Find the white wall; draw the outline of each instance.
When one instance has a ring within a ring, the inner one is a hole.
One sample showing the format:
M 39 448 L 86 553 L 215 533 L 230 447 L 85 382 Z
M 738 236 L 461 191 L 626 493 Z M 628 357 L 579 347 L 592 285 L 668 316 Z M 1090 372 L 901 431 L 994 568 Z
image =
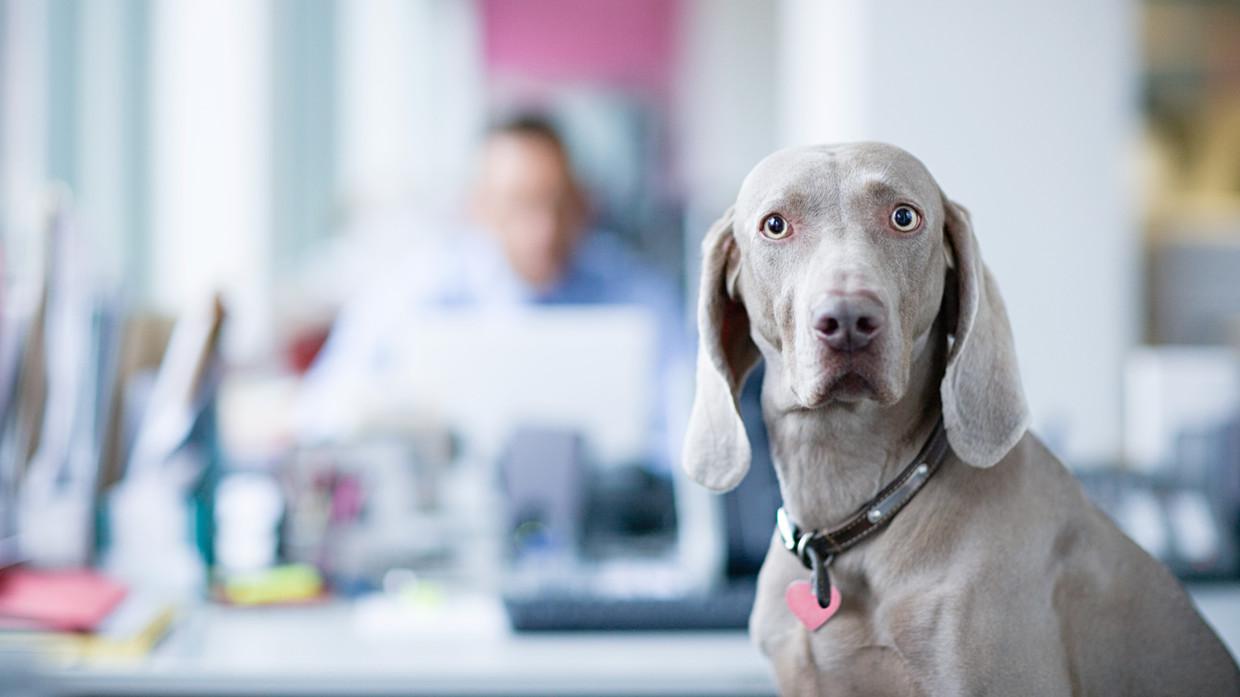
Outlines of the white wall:
M 43 77 L 46 73 L 47 8 L 45 3 L 23 0 L 0 6 L 5 15 L 0 41 L 0 166 L 0 249 L 3 254 L 4 274 L 0 278 L 0 293 L 11 290 L 3 285 L 17 277 L 22 283 L 30 283 L 35 269 L 39 268 L 42 252 L 42 236 L 37 233 L 43 228 L 47 201 L 46 168 L 46 114 L 47 88 Z
M 348 2 L 337 5 L 338 40 L 341 81 L 338 100 L 338 122 L 341 126 L 341 182 L 350 203 L 363 205 L 400 198 L 406 191 L 413 172 L 409 127 L 414 121 L 413 81 L 409 77 L 413 28 L 410 5 L 393 0 L 375 0 L 371 2 Z
M 153 5 L 151 68 L 152 185 L 151 252 L 152 296 L 162 308 L 175 313 L 202 305 L 214 290 L 224 291 L 230 312 L 225 350 L 243 360 L 260 354 L 269 341 L 270 226 L 269 31 L 267 5 L 243 0 L 170 0 Z
M 909 149 L 926 163 L 946 192 L 971 210 L 984 256 L 997 277 L 1008 306 L 1035 426 L 1064 456 L 1079 461 L 1115 456 L 1120 446 L 1120 364 L 1126 349 L 1136 341 L 1139 300 L 1137 289 L 1138 233 L 1128 176 L 1137 115 L 1137 9 L 1131 0 L 1049 0 L 1021 3 L 836 0 L 786 0 L 780 5 L 780 144 L 866 139 L 885 140 Z
M 479 20 L 473 3 L 444 0 L 371 0 L 367 2 L 342 2 L 337 5 L 341 78 L 338 121 L 341 125 L 340 177 L 347 217 L 366 214 L 374 209 L 407 206 L 411 198 L 435 201 L 458 192 L 453 187 L 465 178 L 475 142 L 483 126 L 485 103 Z
M 776 13 L 773 4 L 748 0 L 692 0 L 684 4 L 681 31 L 682 45 L 677 78 L 676 141 L 688 191 L 696 198 L 690 203 L 711 208 L 700 213 L 714 220 L 733 199 L 745 174 L 775 146 L 775 66 Z M 690 234 L 692 245 L 696 245 L 701 235 Z
M 78 83 L 80 112 L 77 122 L 78 163 L 79 175 L 77 204 L 79 217 L 87 227 L 95 258 L 94 265 L 107 281 L 116 283 L 124 266 L 123 254 L 127 251 L 124 226 L 133 219 L 124 209 L 127 202 L 125 191 L 126 143 L 124 139 L 124 94 L 120 83 L 123 67 L 124 16 L 120 0 L 95 0 L 81 6 L 82 59 L 79 67 L 82 76 Z

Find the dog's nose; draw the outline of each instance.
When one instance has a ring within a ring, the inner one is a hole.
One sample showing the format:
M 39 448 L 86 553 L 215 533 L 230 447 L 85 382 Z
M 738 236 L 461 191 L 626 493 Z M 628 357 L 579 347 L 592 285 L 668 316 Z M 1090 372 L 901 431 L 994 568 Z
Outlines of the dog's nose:
M 883 307 L 877 300 L 867 295 L 852 294 L 832 296 L 818 309 L 814 326 L 815 334 L 834 350 L 849 352 L 863 350 L 881 333 L 883 326 Z

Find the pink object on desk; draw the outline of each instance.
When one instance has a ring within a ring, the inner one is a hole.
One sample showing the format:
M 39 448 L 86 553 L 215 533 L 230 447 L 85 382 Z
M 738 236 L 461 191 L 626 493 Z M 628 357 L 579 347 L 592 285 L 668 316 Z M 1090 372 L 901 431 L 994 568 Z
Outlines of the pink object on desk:
M 127 589 L 121 584 L 90 570 L 67 570 L 45 571 L 19 567 L 0 573 L 0 622 L 12 621 L 16 624 L 28 627 L 66 631 L 90 631 L 99 625 L 126 595 Z

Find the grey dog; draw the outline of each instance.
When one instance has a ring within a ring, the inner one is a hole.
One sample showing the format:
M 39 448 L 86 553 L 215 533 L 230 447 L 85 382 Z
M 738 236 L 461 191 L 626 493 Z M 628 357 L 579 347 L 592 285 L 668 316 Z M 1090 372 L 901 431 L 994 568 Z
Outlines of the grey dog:
M 935 476 L 886 528 L 834 559 L 829 576 L 843 598 L 835 615 L 815 631 L 798 621 L 785 602 L 785 588 L 809 573 L 775 536 L 763 566 L 749 628 L 753 640 L 771 660 L 780 690 L 785 695 L 1097 695 L 1240 696 L 1240 674 L 1232 657 L 1200 616 L 1177 581 L 1088 502 L 1075 479 L 1027 428 L 1029 420 L 1007 316 L 996 283 L 983 263 L 967 211 L 946 197 L 920 160 L 889 144 L 864 143 L 787 149 L 767 157 L 745 178 L 734 206 L 710 229 L 703 244 L 696 395 L 686 437 L 684 464 L 693 479 L 716 491 L 735 487 L 750 466 L 750 448 L 736 407 L 738 388 L 760 357 L 767 365 L 761 401 L 786 511 L 804 529 L 838 526 L 906 466 L 943 420 L 950 450 Z

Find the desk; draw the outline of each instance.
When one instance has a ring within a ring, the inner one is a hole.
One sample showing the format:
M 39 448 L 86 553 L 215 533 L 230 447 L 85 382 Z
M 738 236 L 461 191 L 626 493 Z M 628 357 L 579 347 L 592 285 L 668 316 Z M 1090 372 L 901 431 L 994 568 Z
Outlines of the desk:
M 210 606 L 199 608 L 161 644 L 147 662 L 128 668 L 79 670 L 59 673 L 54 695 L 81 697 L 89 695 L 350 695 L 572 695 L 618 697 L 622 695 L 775 695 L 775 688 L 763 659 L 742 633 L 572 634 L 503 635 L 480 641 L 451 636 L 439 638 L 367 639 L 357 635 L 352 607 L 337 603 L 316 607 L 246 610 Z M 1240 647 L 1240 584 L 1190 586 L 1190 591 L 1199 608 L 1235 654 Z
M 765 662 L 742 632 L 502 635 L 483 640 L 460 637 L 368 639 L 357 635 L 352 608 L 343 602 L 314 607 L 243 610 L 211 606 L 196 609 L 144 663 L 130 667 L 64 671 L 56 675 L 54 695 L 496 695 L 673 695 L 768 696 L 776 693 Z

